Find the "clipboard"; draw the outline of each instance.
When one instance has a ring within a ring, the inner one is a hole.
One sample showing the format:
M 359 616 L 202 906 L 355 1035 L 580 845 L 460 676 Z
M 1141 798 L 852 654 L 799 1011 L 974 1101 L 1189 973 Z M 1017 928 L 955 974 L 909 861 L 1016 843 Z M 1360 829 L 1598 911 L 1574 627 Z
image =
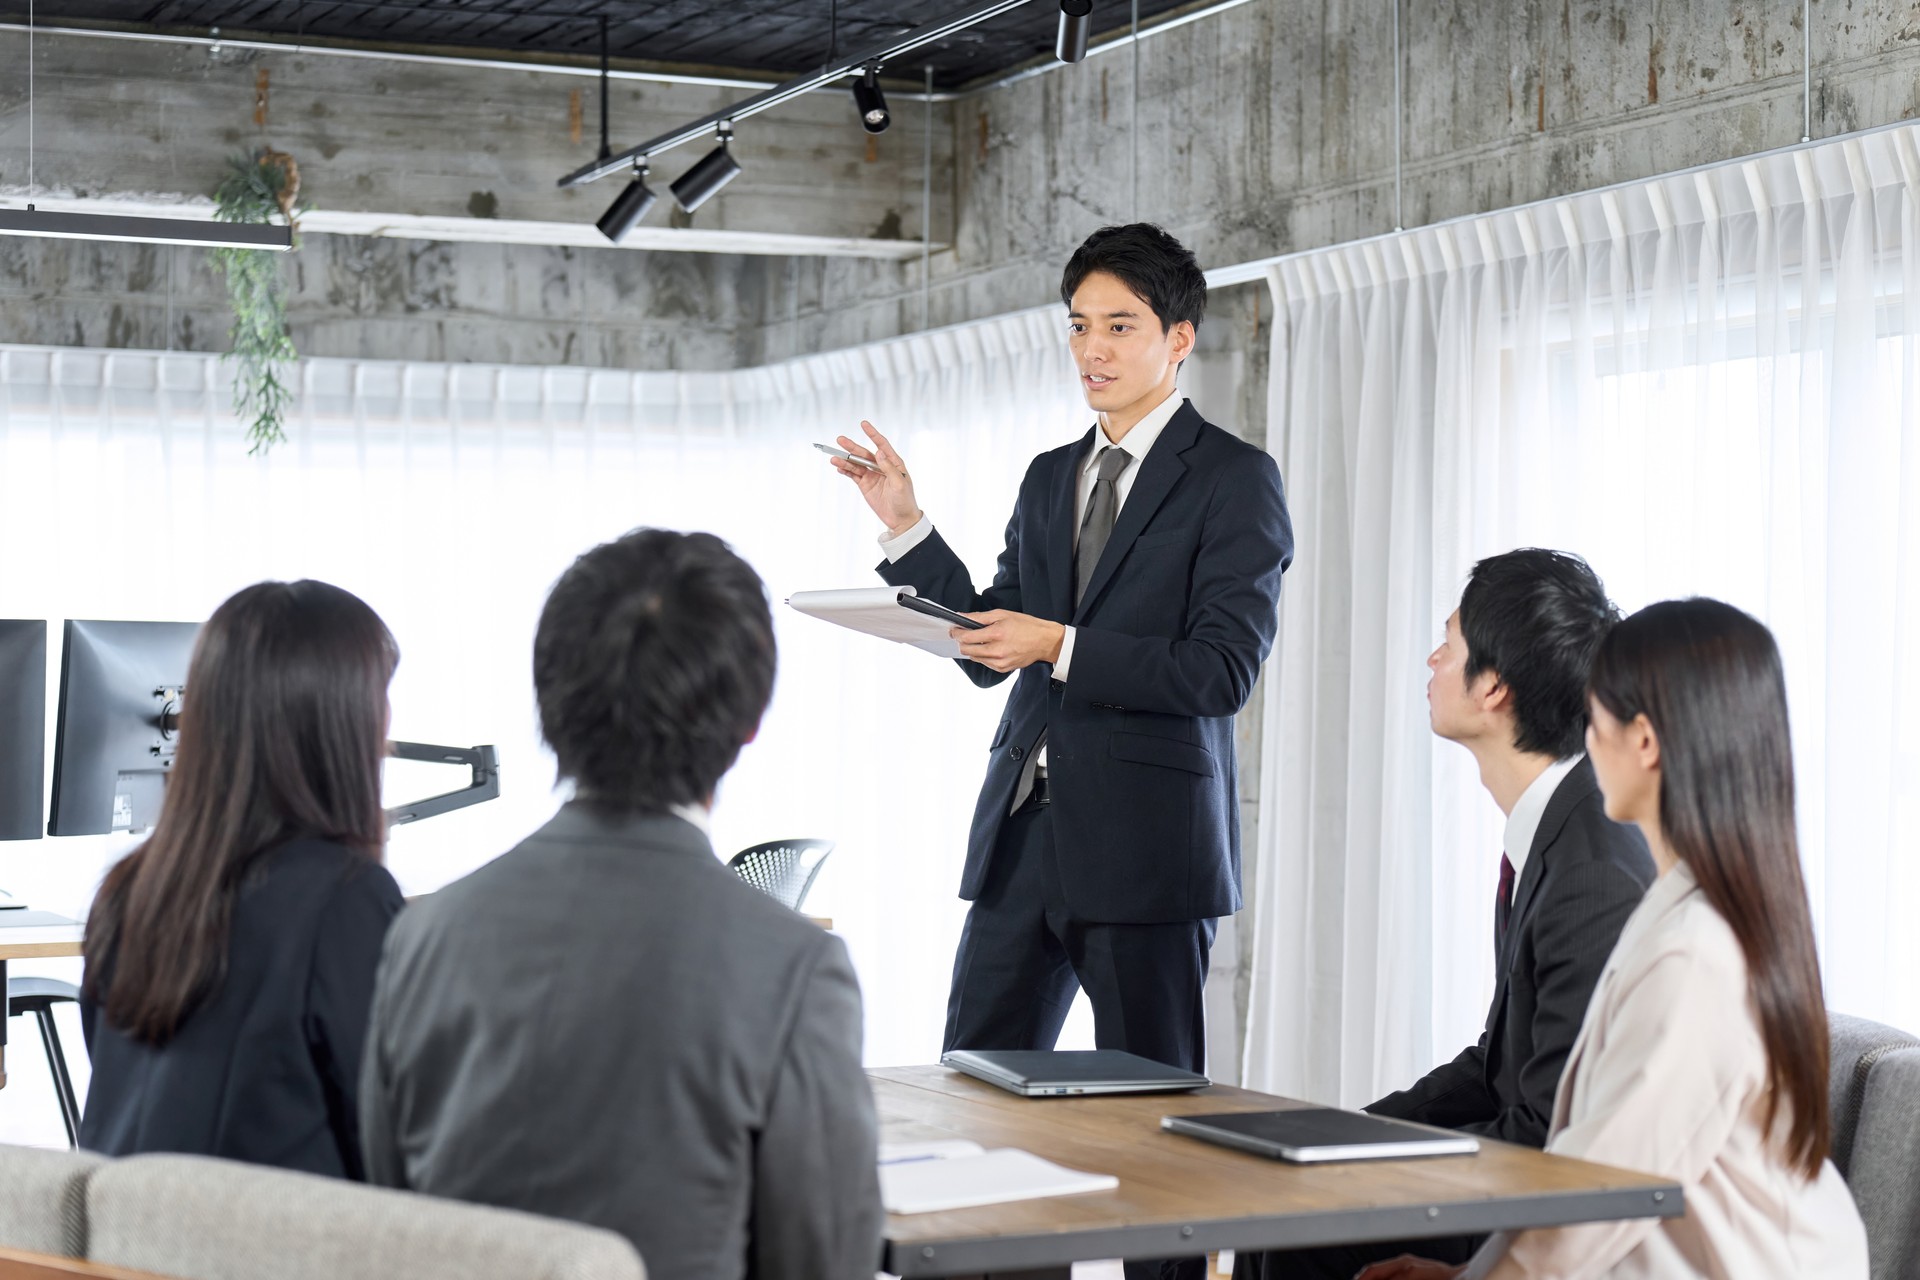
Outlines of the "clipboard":
M 920 598 L 912 586 L 797 592 L 787 598 L 786 603 L 798 612 L 869 635 L 912 646 L 941 657 L 958 659 L 962 656 L 957 642 L 948 633 L 951 628 L 980 629 L 985 625 L 934 602 Z

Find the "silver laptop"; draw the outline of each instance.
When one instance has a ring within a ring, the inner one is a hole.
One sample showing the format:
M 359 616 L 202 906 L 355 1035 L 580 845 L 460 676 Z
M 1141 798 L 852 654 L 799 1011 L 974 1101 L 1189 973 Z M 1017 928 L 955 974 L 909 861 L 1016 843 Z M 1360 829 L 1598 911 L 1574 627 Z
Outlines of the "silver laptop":
M 1025 1097 L 1189 1091 L 1209 1086 L 1208 1077 L 1161 1064 L 1132 1054 L 1113 1050 L 1067 1051 L 1031 1050 L 954 1050 L 943 1054 L 941 1064 Z

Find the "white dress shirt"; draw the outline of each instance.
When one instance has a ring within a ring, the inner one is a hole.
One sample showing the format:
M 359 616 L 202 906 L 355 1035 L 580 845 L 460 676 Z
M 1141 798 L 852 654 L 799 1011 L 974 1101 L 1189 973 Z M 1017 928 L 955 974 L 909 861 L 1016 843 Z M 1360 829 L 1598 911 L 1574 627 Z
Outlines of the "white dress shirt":
M 670 806 L 669 811 L 671 815 L 679 818 L 696 827 L 700 832 L 711 840 L 711 812 L 708 806 L 693 804 Z
M 1586 757 L 1582 752 L 1551 765 L 1525 790 L 1508 817 L 1503 836 L 1504 851 L 1513 867 L 1516 885 L 1523 869 L 1545 811 L 1562 780 Z

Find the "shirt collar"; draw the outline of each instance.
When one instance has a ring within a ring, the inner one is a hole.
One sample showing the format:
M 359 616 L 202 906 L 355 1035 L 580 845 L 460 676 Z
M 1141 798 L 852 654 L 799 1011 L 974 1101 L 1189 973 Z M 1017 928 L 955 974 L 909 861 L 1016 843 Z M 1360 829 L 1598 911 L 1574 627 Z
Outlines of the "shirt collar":
M 668 811 L 673 815 L 696 827 L 702 834 L 712 838 L 710 812 L 706 807 L 690 804 L 672 806 Z
M 1161 404 L 1151 411 L 1127 433 L 1120 445 L 1136 463 L 1146 456 L 1172 418 L 1188 401 L 1176 388 Z M 1102 450 L 1112 444 L 1096 420 L 1092 447 L 1082 465 L 1082 471 L 1091 471 Z
M 1503 840 L 1504 851 L 1517 877 L 1523 868 L 1549 803 L 1562 780 L 1585 758 L 1584 753 L 1577 753 L 1572 757 L 1553 763 L 1525 790 L 1508 817 Z

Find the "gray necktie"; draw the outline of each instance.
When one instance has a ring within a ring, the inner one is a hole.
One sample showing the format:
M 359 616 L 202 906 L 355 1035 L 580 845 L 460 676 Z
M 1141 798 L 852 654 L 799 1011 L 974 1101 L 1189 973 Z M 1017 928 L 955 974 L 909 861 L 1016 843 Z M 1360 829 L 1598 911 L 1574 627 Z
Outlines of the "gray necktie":
M 1108 446 L 1098 456 L 1098 472 L 1081 526 L 1076 551 L 1076 586 L 1074 599 L 1077 606 L 1083 596 L 1115 523 L 1118 504 L 1116 481 L 1132 460 L 1131 455 L 1117 446 Z M 1026 755 L 1024 767 L 1017 781 L 1009 813 L 1018 812 L 1033 792 L 1036 773 L 1046 736 L 1044 729 L 1032 750 Z
M 1102 449 L 1098 459 L 1098 470 L 1080 530 L 1076 556 L 1076 586 L 1074 599 L 1076 607 L 1083 597 L 1114 527 L 1118 505 L 1116 481 L 1132 460 L 1131 455 L 1117 445 Z

